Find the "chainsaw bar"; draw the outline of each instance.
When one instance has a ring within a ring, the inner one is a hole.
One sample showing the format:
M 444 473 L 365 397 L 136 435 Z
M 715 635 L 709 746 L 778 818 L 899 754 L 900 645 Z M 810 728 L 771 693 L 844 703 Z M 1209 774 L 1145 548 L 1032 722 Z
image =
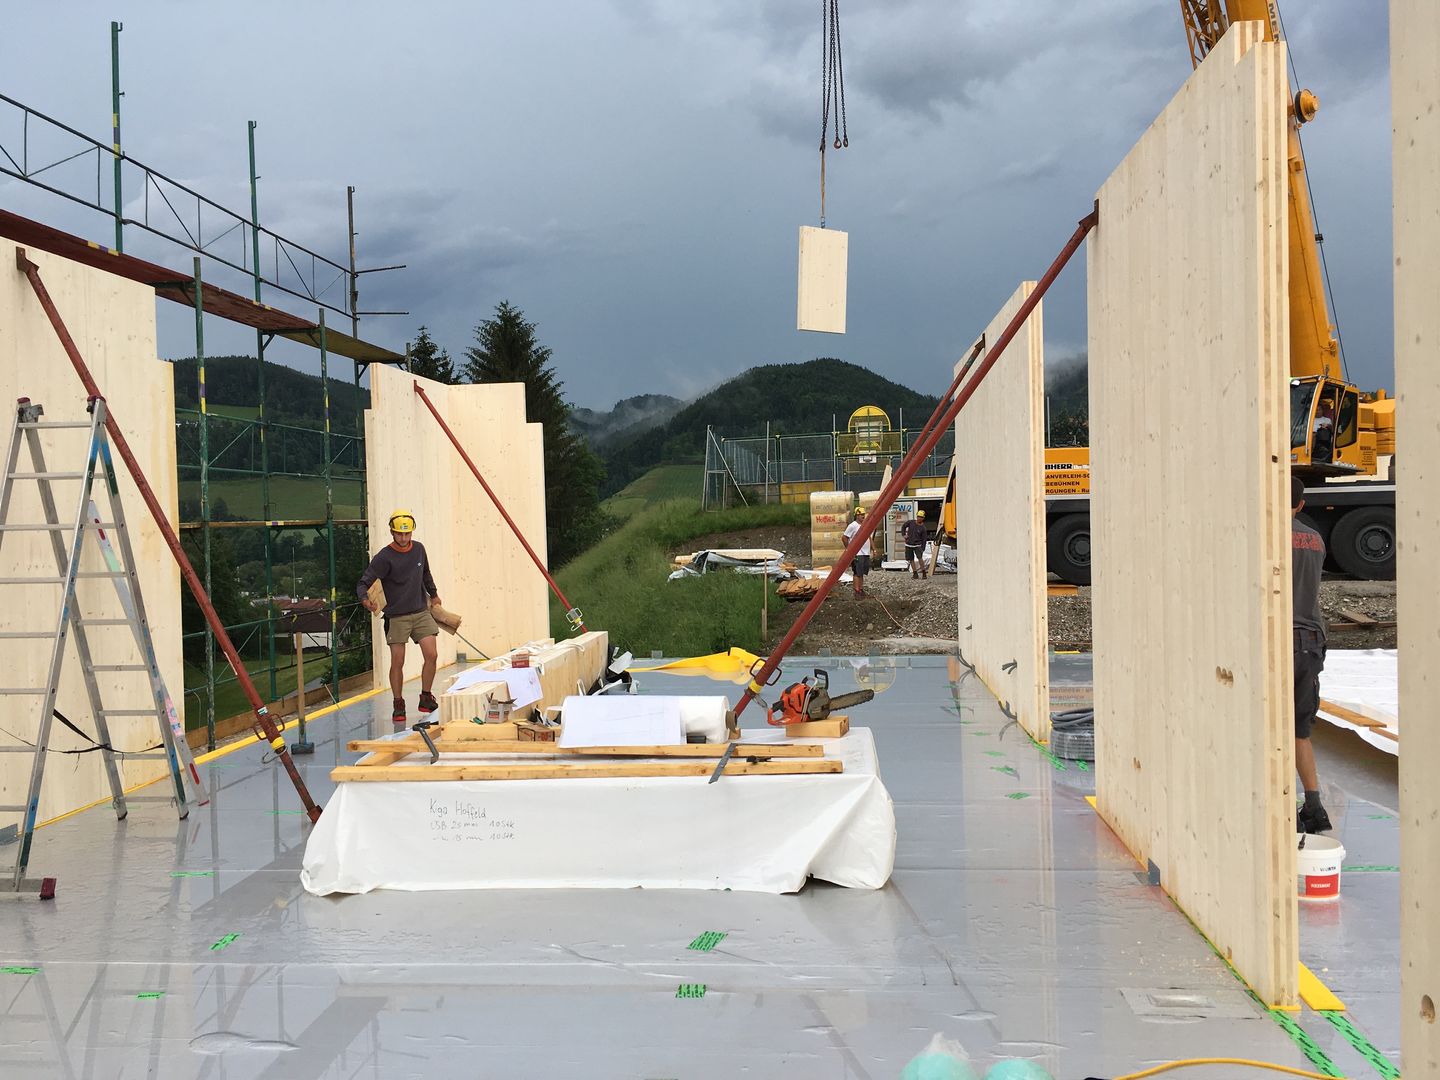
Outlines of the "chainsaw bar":
M 848 707 L 865 703 L 873 700 L 876 692 L 872 689 L 863 689 L 850 693 L 831 697 L 829 701 L 829 708 L 831 712 Z

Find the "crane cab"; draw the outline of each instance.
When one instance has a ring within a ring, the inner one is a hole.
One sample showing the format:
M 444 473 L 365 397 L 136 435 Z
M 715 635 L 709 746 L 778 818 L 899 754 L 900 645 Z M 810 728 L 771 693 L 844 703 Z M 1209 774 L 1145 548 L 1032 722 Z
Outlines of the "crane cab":
M 1376 471 L 1376 441 L 1373 421 L 1365 425 L 1359 392 L 1352 384 L 1323 375 L 1295 377 L 1290 382 L 1291 460 L 1293 471 L 1305 478 L 1353 475 L 1374 475 Z

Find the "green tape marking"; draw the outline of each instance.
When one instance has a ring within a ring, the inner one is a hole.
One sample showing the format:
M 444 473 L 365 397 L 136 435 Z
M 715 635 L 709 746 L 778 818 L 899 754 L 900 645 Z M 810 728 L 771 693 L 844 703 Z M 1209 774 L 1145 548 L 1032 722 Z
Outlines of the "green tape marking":
M 0 968 L 0 973 L 6 974 L 27 975 L 39 974 L 39 967 L 17 966 L 5 966 Z
M 676 994 L 676 998 L 702 998 L 706 995 L 707 988 L 706 984 L 681 984 L 678 988 Z
M 1377 814 L 1367 815 L 1368 820 L 1396 820 L 1395 815 L 1381 813 L 1383 814 Z
M 688 945 L 689 950 L 710 952 L 729 935 L 725 932 L 707 931 L 701 934 Z
M 1078 770 L 1084 772 L 1090 771 L 1090 764 L 1086 761 L 1082 759 L 1073 762 Z
M 988 756 L 997 757 L 1005 757 L 1005 752 L 994 750 L 988 750 L 983 752 Z
M 1356 866 L 1346 866 L 1342 868 L 1345 873 L 1368 872 L 1398 872 L 1401 868 L 1397 865 L 1360 865 Z
M 188 878 L 213 877 L 216 871 L 173 871 L 169 874 L 171 878 Z
M 1355 1050 L 1364 1057 L 1384 1080 L 1398 1080 L 1401 1076 L 1400 1070 L 1354 1026 L 1345 1014 L 1337 1011 L 1320 1011 L 1319 1015 L 1323 1017 L 1342 1034 Z
M 136 998 L 140 1000 L 155 1000 L 165 997 L 164 992 L 141 992 L 136 995 Z
M 1305 1056 L 1315 1067 L 1318 1072 L 1331 1077 L 1343 1077 L 1344 1075 L 1325 1053 L 1293 1018 L 1280 1010 L 1269 1010 L 1273 1019 L 1282 1027 Z
M 1008 775 L 1012 777 L 1018 778 L 1018 771 L 1009 765 L 1000 765 L 996 766 L 991 766 L 992 770 Z
M 218 951 L 222 950 L 242 936 L 238 933 L 232 933 L 224 936 L 210 946 L 210 951 Z
M 1014 792 L 1005 796 L 1007 799 L 1016 800 L 1024 799 L 1030 797 L 1030 793 L 1026 792 Z

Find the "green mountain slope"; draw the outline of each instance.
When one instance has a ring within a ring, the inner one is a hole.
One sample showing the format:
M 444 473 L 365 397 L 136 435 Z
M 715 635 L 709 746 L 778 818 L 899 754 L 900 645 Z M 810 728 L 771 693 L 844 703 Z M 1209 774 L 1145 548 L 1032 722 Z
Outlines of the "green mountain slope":
M 729 437 L 763 434 L 767 419 L 773 434 L 797 434 L 829 431 L 833 415 L 841 425 L 853 410 L 865 404 L 884 408 L 896 425 L 903 409 L 914 427 L 928 417 L 939 399 L 907 388 L 856 364 L 824 357 L 806 363 L 759 366 L 739 375 L 687 405 L 666 422 L 626 438 L 617 438 L 599 450 L 607 469 L 606 494 L 616 492 L 658 464 L 703 460 L 706 425 Z

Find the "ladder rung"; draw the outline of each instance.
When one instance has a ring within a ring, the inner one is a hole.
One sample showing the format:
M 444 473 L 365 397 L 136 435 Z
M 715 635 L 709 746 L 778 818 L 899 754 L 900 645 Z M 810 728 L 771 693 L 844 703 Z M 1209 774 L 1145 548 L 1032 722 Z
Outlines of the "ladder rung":
M 174 796 L 139 796 L 129 795 L 125 797 L 127 803 L 161 802 L 174 804 L 176 800 Z M 124 755 L 128 758 L 133 758 L 146 755 Z M 151 756 L 165 756 L 163 755 L 148 755 Z
M 43 631 L 33 632 L 18 632 L 8 631 L 6 632 L 0 632 L 0 639 L 23 639 L 54 638 L 54 631 L 47 632 Z
M 150 671 L 148 665 L 140 664 L 115 664 L 113 665 L 92 665 L 91 670 L 97 672 L 116 672 L 139 671 Z
M 168 759 L 168 753 L 161 751 L 133 753 L 125 753 L 121 755 L 127 760 Z M 126 796 L 127 801 L 148 801 L 148 797 Z M 163 801 L 173 801 L 173 797 L 155 797 Z
M 73 523 L 43 523 L 41 524 L 7 524 L 0 527 L 0 531 L 68 531 L 73 529 Z M 103 528 L 114 529 L 119 527 L 113 522 L 104 522 L 84 521 L 81 526 L 87 528 Z
M 51 576 L 49 577 L 10 577 L 0 578 L 0 584 L 6 585 L 45 584 L 60 584 L 64 582 L 64 577 Z
M 100 714 L 104 716 L 157 716 L 157 710 L 153 707 L 149 709 L 101 709 Z M 94 670 L 103 670 L 98 668 Z
M 18 745 L 14 746 L 0 746 L 0 753 L 26 753 L 33 754 L 37 748 L 33 746 L 23 745 Z
M 15 472 L 7 474 L 10 479 L 42 479 L 46 480 L 73 479 L 82 479 L 87 475 L 83 472 Z
M 22 804 L 18 805 L 0 805 L 0 812 L 23 812 L 27 808 Z
M 0 695 L 43 695 L 48 692 L 48 688 L 29 688 L 7 687 L 0 687 Z
M 34 421 L 30 422 L 21 422 L 17 425 L 22 429 L 88 429 L 92 427 L 91 422 L 73 421 L 69 422 L 61 421 Z
M 77 578 L 115 578 L 128 576 L 128 571 L 83 571 L 77 572 Z
M 83 617 L 78 620 L 84 627 L 98 626 L 121 625 L 130 625 L 130 620 L 126 618 L 85 618 Z

